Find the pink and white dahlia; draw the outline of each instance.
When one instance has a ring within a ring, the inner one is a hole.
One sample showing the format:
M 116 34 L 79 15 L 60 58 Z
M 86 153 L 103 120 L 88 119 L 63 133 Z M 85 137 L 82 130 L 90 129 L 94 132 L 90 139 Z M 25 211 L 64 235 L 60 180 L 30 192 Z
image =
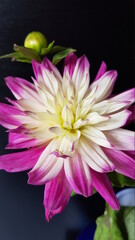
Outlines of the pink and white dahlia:
M 90 86 L 89 63 L 87 59 L 84 55 L 79 59 L 72 53 L 65 59 L 65 63 L 63 77 L 55 66 L 46 58 L 40 63 L 33 61 L 33 68 L 35 76 L 33 79 L 33 84 L 21 78 L 7 77 L 5 82 L 17 100 L 12 100 L 8 99 L 11 105 L 0 103 L 0 122 L 5 128 L 9 129 L 9 142 L 6 149 L 27 149 L 20 152 L 8 154 L 0 157 L 0 168 L 10 172 L 17 172 L 31 169 L 28 173 L 28 184 L 39 185 L 45 184 L 44 199 L 45 212 L 47 220 L 51 219 L 54 215 L 61 212 L 67 204 L 71 195 L 72 190 L 76 193 L 87 197 L 93 195 L 93 187 L 97 190 L 113 209 L 119 209 L 119 204 L 106 173 L 116 171 L 135 180 L 135 162 L 129 151 L 134 151 L 134 132 L 120 128 L 125 125 L 131 116 L 131 112 L 127 110 L 134 101 L 134 89 L 129 90 L 116 96 L 110 97 L 117 77 L 117 71 L 106 71 L 106 64 L 103 62 L 93 83 Z

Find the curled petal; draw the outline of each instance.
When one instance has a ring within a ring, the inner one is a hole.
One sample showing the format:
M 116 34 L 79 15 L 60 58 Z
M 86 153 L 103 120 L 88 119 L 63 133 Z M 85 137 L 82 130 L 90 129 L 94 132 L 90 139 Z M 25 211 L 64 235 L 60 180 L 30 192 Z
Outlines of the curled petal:
M 72 189 L 66 178 L 64 171 L 64 169 L 62 168 L 59 174 L 53 180 L 49 182 L 45 185 L 44 198 L 44 204 L 46 217 L 48 221 L 56 214 L 60 213 L 65 207 L 67 204 L 71 195 Z
M 108 203 L 113 209 L 118 210 L 119 210 L 120 206 L 117 198 L 114 192 L 110 182 L 106 174 L 102 173 L 99 173 L 91 169 L 92 183 L 95 188 L 100 194 Z

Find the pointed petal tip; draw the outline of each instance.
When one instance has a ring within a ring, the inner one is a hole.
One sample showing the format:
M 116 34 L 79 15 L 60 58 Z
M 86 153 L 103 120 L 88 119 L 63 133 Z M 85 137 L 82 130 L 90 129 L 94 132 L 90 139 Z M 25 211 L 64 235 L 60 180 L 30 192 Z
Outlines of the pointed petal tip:
M 51 211 L 46 208 L 45 209 L 45 216 L 48 223 L 49 223 L 51 219 L 52 219 L 55 214 Z

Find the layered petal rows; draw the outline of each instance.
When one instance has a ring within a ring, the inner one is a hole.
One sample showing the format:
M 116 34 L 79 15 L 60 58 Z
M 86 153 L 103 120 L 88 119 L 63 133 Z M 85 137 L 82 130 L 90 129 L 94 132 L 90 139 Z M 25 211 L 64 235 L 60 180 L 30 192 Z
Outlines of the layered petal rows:
M 64 71 L 62 76 L 56 67 L 45 57 L 41 64 L 35 61 L 32 63 L 35 76 L 32 83 L 20 78 L 6 77 L 6 83 L 17 100 L 8 99 L 10 104 L 0 103 L 0 124 L 9 130 L 9 142 L 6 149 L 23 149 L 19 152 L 0 156 L 0 168 L 10 172 L 29 170 L 28 175 L 28 184 L 39 185 L 45 184 L 44 200 L 45 212 L 48 221 L 56 214 L 61 212 L 67 204 L 73 191 L 86 197 L 93 195 L 93 186 L 110 205 L 113 209 L 119 209 L 119 204 L 112 187 L 106 174 L 108 172 L 116 171 L 135 180 L 135 162 L 130 152 L 134 151 L 134 132 L 122 128 L 131 118 L 132 112 L 127 109 L 134 103 L 134 89 L 131 89 L 114 97 L 110 97 L 117 77 L 117 71 L 107 71 L 106 63 L 102 62 L 101 66 L 92 84 L 90 86 L 89 64 L 88 59 L 84 56 L 78 59 L 72 52 L 65 59 Z

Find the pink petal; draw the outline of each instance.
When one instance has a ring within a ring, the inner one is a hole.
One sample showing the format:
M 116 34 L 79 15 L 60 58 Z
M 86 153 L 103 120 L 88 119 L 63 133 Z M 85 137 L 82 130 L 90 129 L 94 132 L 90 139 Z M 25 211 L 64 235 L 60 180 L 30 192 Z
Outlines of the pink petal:
M 0 157 L 0 169 L 9 172 L 17 172 L 24 171 L 30 169 L 35 165 L 38 160 L 39 157 L 43 151 L 45 147 L 37 147 L 39 148 L 34 148 L 21 152 L 14 153 L 8 154 L 1 156 Z
M 78 59 L 76 63 L 72 77 L 72 81 L 74 84 L 76 89 L 81 88 L 84 84 L 89 85 L 89 77 L 86 76 L 89 76 L 89 71 L 90 65 L 88 60 L 84 54 L 83 56 Z
M 134 150 L 135 148 L 135 135 L 133 131 L 128 130 L 119 128 L 120 129 L 116 129 L 104 132 L 105 135 L 109 141 L 110 142 L 112 143 L 115 149 L 122 150 Z M 126 142 L 125 140 L 126 138 Z
M 106 64 L 103 60 L 101 64 L 101 65 L 95 78 L 95 81 L 99 79 L 101 76 L 102 78 L 102 75 L 106 72 L 107 68 Z
M 44 80 L 43 72 L 44 70 L 48 70 L 49 72 L 54 74 L 54 76 L 58 79 L 56 80 L 62 81 L 62 78 L 60 73 L 56 67 L 51 63 L 51 61 L 45 57 L 42 61 L 41 64 L 40 64 L 34 60 L 32 62 L 33 70 L 37 81 L 43 83 L 44 85 L 45 78 Z
M 28 174 L 29 177 L 28 182 L 29 184 L 36 185 L 42 185 L 50 181 L 57 176 L 61 169 L 63 165 L 63 158 L 57 158 L 57 157 L 53 155 L 49 155 L 49 156 L 46 160 L 45 158 L 45 163 L 37 169 L 35 170 L 32 169 Z
M 112 71 L 114 70 L 106 72 L 105 72 L 99 79 L 95 81 L 90 85 L 89 92 L 91 92 L 93 88 L 97 87 L 96 91 L 94 95 L 94 98 L 96 98 L 96 102 L 100 102 L 100 101 L 105 99 L 112 93 L 113 89 L 117 76 L 117 71 Z
M 135 158 L 134 160 L 135 154 L 135 153 L 134 151 L 134 157 L 128 156 L 127 154 L 123 152 L 118 150 L 114 150 L 103 148 L 103 150 L 105 153 L 109 158 L 115 165 L 115 167 L 116 165 L 115 170 L 118 172 L 124 175 L 129 177 L 130 178 L 135 179 Z
M 74 157 L 66 159 L 64 162 L 65 173 L 68 180 L 74 191 L 75 192 L 84 196 L 87 197 L 93 194 L 93 190 L 91 182 L 91 177 L 89 168 L 86 162 L 81 158 L 80 154 L 76 151 Z
M 9 76 L 10 77 L 6 77 L 5 80 L 7 85 L 13 94 L 18 100 L 22 98 L 34 99 L 35 100 L 40 101 L 39 97 L 34 85 L 31 83 L 25 80 L 20 78 L 16 78 Z
M 66 70 L 68 72 L 71 79 L 72 79 L 72 77 L 76 63 L 77 59 L 76 55 L 73 53 L 71 53 L 65 58 L 64 67 L 65 65 L 64 70 L 64 74 L 66 74 Z
M 24 113 L 19 110 L 14 106 L 8 105 L 9 104 L 0 103 L 0 124 L 6 128 L 11 129 L 13 129 L 21 125 L 21 122 L 15 118 L 15 116 L 20 115 L 25 115 Z
M 44 198 L 44 204 L 46 217 L 48 221 L 56 214 L 60 213 L 65 207 L 67 204 L 71 195 L 72 189 L 66 178 L 64 171 L 64 169 L 62 168 L 59 174 L 51 181 L 47 183 L 45 187 Z
M 92 183 L 95 188 L 100 194 L 108 203 L 113 209 L 118 210 L 119 210 L 120 206 L 117 198 L 114 192 L 111 184 L 106 174 L 102 173 L 99 173 L 91 169 Z
M 116 101 L 121 101 L 125 102 L 126 101 L 130 101 L 131 103 L 135 102 L 135 88 L 133 88 L 131 89 L 126 91 L 115 96 L 116 97 L 111 98 L 111 100 Z
M 6 149 L 11 149 L 26 148 L 34 147 L 39 145 L 42 144 L 42 141 L 41 141 L 37 139 L 33 139 L 28 136 L 24 134 L 21 134 L 13 132 L 9 132 L 9 142 L 7 146 L 6 145 Z
M 42 61 L 41 66 L 45 69 L 50 70 L 48 71 L 53 72 L 54 76 L 59 80 L 62 81 L 62 77 L 57 67 L 54 65 L 52 63 L 48 58 L 44 57 L 44 59 Z
M 51 154 L 54 150 L 54 147 L 56 150 L 56 146 L 57 140 L 56 142 L 55 139 L 51 141 L 41 155 L 37 163 L 34 167 L 28 174 L 29 177 L 28 182 L 30 184 L 37 185 L 41 185 L 46 183 L 47 182 L 48 182 L 58 175 L 63 165 L 63 158 L 57 158 L 55 155 Z
M 41 68 L 41 64 L 38 62 L 34 60 L 32 60 L 32 64 L 33 70 L 37 81 L 38 79 L 39 78 L 37 77 L 42 76 Z
M 3 103 L 0 103 L 0 113 L 4 114 L 21 115 L 19 114 L 24 115 L 26 114 L 23 113 L 21 113 L 23 112 L 18 109 L 17 108 L 17 107 Z

